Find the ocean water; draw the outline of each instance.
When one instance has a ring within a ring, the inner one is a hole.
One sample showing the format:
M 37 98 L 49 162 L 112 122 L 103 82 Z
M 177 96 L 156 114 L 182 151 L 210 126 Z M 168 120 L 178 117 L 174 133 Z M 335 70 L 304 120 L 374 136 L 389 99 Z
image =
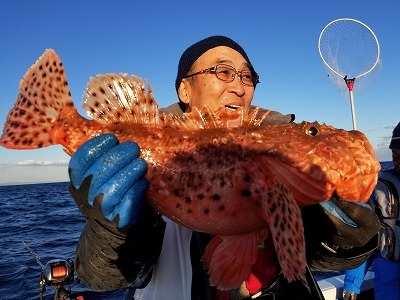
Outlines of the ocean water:
M 85 220 L 77 208 L 74 201 L 68 193 L 68 182 L 61 183 L 55 183 L 20 185 L 0 186 L 0 300 L 11 300 L 15 299 L 34 300 L 39 299 L 39 284 L 41 268 L 31 253 L 22 242 L 23 239 L 39 258 L 44 266 L 50 259 L 73 259 L 76 246 Z M 74 296 L 81 295 L 86 299 L 124 299 L 125 291 L 105 292 L 96 292 L 88 290 L 84 285 L 74 282 L 71 286 Z M 54 291 L 53 287 L 47 286 L 43 299 L 53 299 Z M 381 169 L 386 169 L 392 166 L 391 162 L 384 162 Z
M 73 259 L 76 246 L 85 221 L 68 192 L 68 182 L 58 183 L 35 184 L 23 185 L 0 186 L 0 300 L 11 300 L 16 299 L 35 300 L 39 299 L 39 284 L 41 268 L 31 253 L 22 242 L 23 239 L 39 258 L 43 266 L 51 259 Z M 124 299 L 124 292 L 114 292 L 102 293 L 89 291 L 86 287 L 75 282 L 71 287 L 73 294 L 83 295 L 85 299 Z M 43 299 L 53 299 L 55 289 L 51 286 L 47 286 Z

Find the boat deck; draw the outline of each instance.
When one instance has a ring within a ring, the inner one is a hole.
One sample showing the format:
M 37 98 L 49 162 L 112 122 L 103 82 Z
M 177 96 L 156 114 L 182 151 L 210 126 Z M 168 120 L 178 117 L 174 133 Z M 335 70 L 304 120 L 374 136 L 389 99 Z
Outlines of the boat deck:
M 337 273 L 328 273 L 326 274 L 322 273 L 314 274 L 317 281 L 326 300 L 331 300 L 342 299 L 343 288 L 344 280 L 344 275 Z M 364 279 L 363 283 L 361 287 L 361 294 L 357 298 L 357 300 L 374 300 L 373 289 L 373 283 L 374 273 L 369 270 Z

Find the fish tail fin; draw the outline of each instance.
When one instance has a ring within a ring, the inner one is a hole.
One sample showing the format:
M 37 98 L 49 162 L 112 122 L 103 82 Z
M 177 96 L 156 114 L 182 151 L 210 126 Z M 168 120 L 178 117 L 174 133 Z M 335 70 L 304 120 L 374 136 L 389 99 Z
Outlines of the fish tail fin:
M 160 124 L 160 120 L 157 103 L 153 98 L 151 85 L 147 80 L 147 91 L 144 82 L 141 78 L 122 73 L 120 74 L 111 73 L 103 75 L 99 75 L 95 78 L 91 77 L 84 95 L 84 102 L 82 106 L 85 110 L 87 115 L 93 119 L 103 124 L 114 123 L 148 124 L 152 125 L 156 125 Z
M 66 108 L 74 107 L 62 63 L 55 51 L 51 49 L 47 49 L 41 57 L 28 70 L 21 81 L 19 87 L 20 93 L 17 97 L 14 107 L 8 114 L 4 126 L 2 135 L 0 138 L 0 145 L 6 148 L 13 149 L 34 149 L 56 144 L 54 137 L 55 128 L 59 126 L 58 118 L 61 112 Z

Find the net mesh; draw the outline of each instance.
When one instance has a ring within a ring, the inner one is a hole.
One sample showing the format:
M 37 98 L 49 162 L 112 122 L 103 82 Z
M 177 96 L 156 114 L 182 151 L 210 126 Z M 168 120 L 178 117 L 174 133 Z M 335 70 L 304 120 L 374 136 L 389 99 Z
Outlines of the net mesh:
M 353 93 L 358 93 L 373 83 L 381 72 L 382 66 L 379 56 L 379 44 L 373 32 L 365 25 L 360 22 L 350 19 L 339 19 L 328 24 L 321 33 L 318 46 L 321 55 L 326 64 L 328 75 L 332 82 L 347 96 L 348 89 L 345 82 L 344 77 L 351 78 L 355 78 Z

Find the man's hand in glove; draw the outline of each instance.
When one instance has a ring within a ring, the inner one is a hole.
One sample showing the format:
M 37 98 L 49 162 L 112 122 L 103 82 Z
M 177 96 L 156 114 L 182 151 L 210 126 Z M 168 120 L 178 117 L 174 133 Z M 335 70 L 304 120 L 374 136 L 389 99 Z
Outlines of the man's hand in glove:
M 341 270 L 352 269 L 362 264 L 366 259 L 376 248 L 378 244 L 378 235 L 380 227 L 379 221 L 375 213 L 369 205 L 364 204 L 351 201 L 338 199 L 334 197 L 329 200 L 318 204 L 305 207 L 301 210 L 305 229 L 307 261 L 309 265 L 312 269 L 321 271 L 332 270 Z
M 145 192 L 148 186 L 148 182 L 145 177 L 147 170 L 147 165 L 145 161 L 139 157 L 140 150 L 137 144 L 133 142 L 125 142 L 120 144 L 114 134 L 103 134 L 89 140 L 82 145 L 71 158 L 69 165 L 69 174 L 71 182 L 76 191 L 73 196 L 83 214 L 87 217 L 91 217 L 97 219 L 105 218 L 116 223 L 119 228 L 135 225 L 138 221 Z

